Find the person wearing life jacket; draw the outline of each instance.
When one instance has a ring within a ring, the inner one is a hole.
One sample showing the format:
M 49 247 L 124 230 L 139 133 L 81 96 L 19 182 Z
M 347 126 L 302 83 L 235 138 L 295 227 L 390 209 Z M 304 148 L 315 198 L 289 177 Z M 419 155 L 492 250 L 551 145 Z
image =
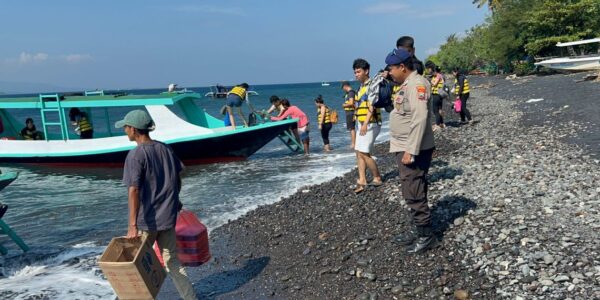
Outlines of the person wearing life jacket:
M 343 108 L 345 113 L 346 127 L 349 132 L 350 130 L 351 140 L 351 149 L 355 148 L 356 133 L 355 129 L 356 125 L 354 117 L 355 112 L 355 108 L 356 101 L 355 103 L 356 92 L 352 88 L 349 82 L 343 81 L 341 87 L 345 94 L 344 99 Z
M 317 108 L 318 127 L 321 133 L 322 138 L 324 146 L 324 151 L 328 152 L 331 151 L 329 137 L 329 132 L 331 131 L 333 124 L 331 121 L 330 108 L 324 104 L 324 101 L 321 95 L 318 95 L 315 100 L 315 104 Z
M 375 140 L 381 129 L 382 122 L 380 109 L 373 106 L 369 101 L 367 92 L 370 81 L 369 73 L 370 71 L 370 64 L 365 60 L 360 58 L 353 61 L 353 69 L 355 78 L 361 85 L 355 99 L 356 103 L 355 116 L 357 134 L 354 148 L 357 156 L 358 178 L 356 186 L 354 190 L 356 194 L 363 192 L 367 186 L 366 170 L 369 169 L 372 174 L 373 180 L 370 185 L 379 186 L 383 183 L 376 163 L 371 154 Z
M 227 100 L 226 104 L 228 113 L 229 113 L 230 119 L 233 129 L 237 128 L 236 127 L 235 118 L 233 112 L 233 107 L 237 107 L 237 113 L 243 121 L 246 127 L 249 125 L 244 117 L 241 106 L 244 100 L 245 102 L 247 95 L 247 91 L 249 86 L 246 82 L 236 86 L 231 89 L 227 94 Z
M 430 80 L 431 86 L 432 106 L 432 110 L 435 117 L 435 124 L 432 130 L 436 131 L 445 127 L 443 119 L 443 99 L 440 95 L 440 90 L 443 91 L 444 85 L 444 79 L 440 71 L 440 68 L 430 61 L 428 61 L 426 65 L 428 72 L 432 75 Z
M 27 118 L 25 123 L 25 127 L 21 130 L 20 135 L 26 140 L 40 140 L 44 139 L 43 133 L 37 130 L 33 120 L 32 118 Z
M 456 96 L 460 98 L 461 104 L 461 109 L 460 113 L 461 123 L 465 124 L 467 120 L 471 124 L 472 122 L 472 117 L 470 112 L 467 107 L 467 101 L 470 95 L 470 89 L 469 82 L 465 75 L 460 72 L 458 68 L 453 68 L 453 74 L 455 78 L 454 84 L 455 82 L 454 92 Z
M 93 129 L 92 125 L 89 120 L 87 113 L 76 108 L 71 108 L 69 112 L 69 118 L 73 126 L 76 126 L 75 131 L 80 135 L 80 139 L 93 139 Z
M 297 140 L 302 142 L 304 150 L 305 155 L 309 155 L 309 144 L 310 140 L 309 135 L 309 119 L 305 113 L 296 106 L 291 105 L 288 99 L 284 99 L 278 100 L 280 103 L 280 107 L 282 107 L 282 111 L 280 115 L 276 117 L 272 116 L 270 119 L 273 121 L 283 120 L 287 118 L 293 118 L 298 119 L 298 122 L 291 128 Z
M 397 40 L 396 44 L 396 48 L 400 48 L 404 49 L 410 53 L 414 59 L 413 61 L 414 65 L 414 68 L 420 76 L 424 74 L 424 69 L 425 69 L 423 64 L 415 55 L 414 39 L 410 36 L 402 36 Z

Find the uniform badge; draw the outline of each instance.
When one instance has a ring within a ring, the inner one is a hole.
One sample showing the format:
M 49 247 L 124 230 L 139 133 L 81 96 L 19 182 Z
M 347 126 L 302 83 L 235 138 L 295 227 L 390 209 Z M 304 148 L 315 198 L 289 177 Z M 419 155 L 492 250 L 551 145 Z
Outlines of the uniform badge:
M 418 99 L 422 101 L 425 101 L 426 99 L 426 87 L 421 85 L 419 86 L 417 86 L 417 91 Z

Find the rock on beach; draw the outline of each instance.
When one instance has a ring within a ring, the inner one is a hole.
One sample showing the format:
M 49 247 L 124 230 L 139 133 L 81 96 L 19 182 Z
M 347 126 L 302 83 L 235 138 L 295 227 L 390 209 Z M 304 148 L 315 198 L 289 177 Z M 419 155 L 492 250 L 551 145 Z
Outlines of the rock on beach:
M 402 247 L 392 243 L 394 236 L 407 229 L 410 223 L 399 187 L 397 166 L 385 143 L 376 146 L 375 157 L 386 182 L 380 187 L 369 186 L 362 194 L 355 195 L 350 187 L 356 180 L 356 170 L 319 185 L 300 188 L 299 192 L 274 204 L 260 207 L 242 217 L 214 230 L 211 234 L 211 250 L 215 259 L 203 267 L 187 269 L 201 298 L 220 299 L 441 299 L 600 299 L 600 240 L 597 233 L 600 226 L 599 202 L 600 163 L 580 146 L 570 143 L 567 137 L 582 129 L 570 121 L 536 124 L 527 123 L 529 111 L 523 111 L 522 103 L 531 98 L 542 98 L 517 79 L 505 82 L 504 78 L 472 78 L 473 86 L 486 85 L 491 88 L 474 88 L 468 105 L 477 123 L 470 125 L 460 125 L 456 114 L 446 109 L 447 128 L 436 133 L 436 150 L 429 176 L 430 183 L 429 200 L 436 234 L 441 241 L 440 246 L 422 255 L 407 255 Z M 178 294 L 168 282 L 160 293 L 160 299 L 173 299 Z M 517 83 L 523 94 L 523 98 L 505 97 Z M 558 81 L 559 77 L 528 80 Z

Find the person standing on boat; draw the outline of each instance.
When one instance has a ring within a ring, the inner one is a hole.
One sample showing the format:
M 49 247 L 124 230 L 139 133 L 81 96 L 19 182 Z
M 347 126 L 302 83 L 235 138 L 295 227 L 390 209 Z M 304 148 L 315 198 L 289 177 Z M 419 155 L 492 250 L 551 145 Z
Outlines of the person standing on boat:
M 130 141 L 136 142 L 137 146 L 128 153 L 125 162 L 123 177 L 123 183 L 128 187 L 128 204 L 129 210 L 127 238 L 132 239 L 140 237 L 145 238 L 150 246 L 156 241 L 166 265 L 166 269 L 183 299 L 197 299 L 196 294 L 184 268 L 177 257 L 176 235 L 175 228 L 177 215 L 182 206 L 179 197 L 179 193 L 181 189 L 181 179 L 180 175 L 184 167 L 182 163 L 176 156 L 170 147 L 160 142 L 152 140 L 149 134 L 155 128 L 155 124 L 147 112 L 140 110 L 132 110 L 123 119 L 115 123 L 115 128 L 123 128 Z
M 469 82 L 465 75 L 460 72 L 458 68 L 453 68 L 453 74 L 455 77 L 455 82 L 454 80 L 455 85 L 454 90 L 455 95 L 460 99 L 461 104 L 461 108 L 460 113 L 461 123 L 466 123 L 466 121 L 472 124 L 472 119 L 471 114 L 467 107 L 467 101 L 470 95 L 470 91 Z
M 429 110 L 431 87 L 428 81 L 415 70 L 414 57 L 407 51 L 403 49 L 395 49 L 386 57 L 385 62 L 390 68 L 390 74 L 395 82 L 401 84 L 399 90 L 392 96 L 394 108 L 390 114 L 389 126 L 390 130 L 390 152 L 395 154 L 399 170 L 402 194 L 409 209 L 413 225 L 401 235 L 396 238 L 396 242 L 408 246 L 407 253 L 421 253 L 433 247 L 437 241 L 432 231 L 431 212 L 428 205 L 427 190 L 428 184 L 427 175 L 432 159 L 432 155 L 435 148 L 433 132 L 431 126 Z
M 36 129 L 36 127 L 32 118 L 27 118 L 25 124 L 27 125 L 21 130 L 20 135 L 26 140 L 40 140 L 44 139 L 44 137 L 42 133 Z
M 309 119 L 305 113 L 296 106 L 291 105 L 288 99 L 280 99 L 280 104 L 283 109 L 280 115 L 276 117 L 271 117 L 271 121 L 276 121 L 283 120 L 289 117 L 298 119 L 298 122 L 291 128 L 297 140 L 303 144 L 305 156 L 309 154 L 309 123 Z
M 243 83 L 234 87 L 227 93 L 227 101 L 226 103 L 230 118 L 231 123 L 233 128 L 236 128 L 235 118 L 233 113 L 233 109 L 235 106 L 238 110 L 237 112 L 243 121 L 246 127 L 249 125 L 244 117 L 241 107 L 247 96 L 247 91 L 249 87 L 248 83 Z
M 345 93 L 344 98 L 343 108 L 345 112 L 347 130 L 350 131 L 351 139 L 351 149 L 354 149 L 355 145 L 356 137 L 356 133 L 355 126 L 356 128 L 355 115 L 354 117 L 355 111 L 355 102 L 356 92 L 352 88 L 349 82 L 343 80 L 342 84 L 342 88 Z
M 318 124 L 321 134 L 324 146 L 324 151 L 328 152 L 331 151 L 330 143 L 329 138 L 329 134 L 332 128 L 333 124 L 331 121 L 331 113 L 329 107 L 325 105 L 323 100 L 322 95 L 318 95 L 315 100 L 315 104 L 317 107 Z
M 77 108 L 71 108 L 69 112 L 69 118 L 73 126 L 76 126 L 75 131 L 80 135 L 80 139 L 93 139 L 93 129 L 92 125 L 89 120 L 86 112 L 81 111 Z
M 378 186 L 382 185 L 382 180 L 375 160 L 372 158 L 371 153 L 376 138 L 380 131 L 382 122 L 380 109 L 373 106 L 369 100 L 367 91 L 369 86 L 370 80 L 369 76 L 370 68 L 370 64 L 365 60 L 360 58 L 353 61 L 353 68 L 355 77 L 361 84 L 360 88 L 356 96 L 357 106 L 355 112 L 356 128 L 357 134 L 354 148 L 357 156 L 358 178 L 356 187 L 354 191 L 356 194 L 363 192 L 367 184 L 366 171 L 368 167 L 373 177 L 371 185 Z

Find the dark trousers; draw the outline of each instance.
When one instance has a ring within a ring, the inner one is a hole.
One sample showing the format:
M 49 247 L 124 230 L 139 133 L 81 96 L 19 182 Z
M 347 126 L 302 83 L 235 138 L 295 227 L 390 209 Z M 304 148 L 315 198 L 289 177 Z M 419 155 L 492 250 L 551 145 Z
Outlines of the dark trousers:
M 460 95 L 461 105 L 461 110 L 460 115 L 462 123 L 463 122 L 465 122 L 465 118 L 470 121 L 472 120 L 470 112 L 467 108 L 467 101 L 470 95 L 469 93 L 465 94 Z
M 432 95 L 432 107 L 433 113 L 435 117 L 436 123 L 435 122 L 436 125 L 440 125 L 444 123 L 442 115 L 440 113 L 443 107 L 443 98 L 439 96 L 441 95 L 436 94 Z
M 323 141 L 324 145 L 329 145 L 329 133 L 332 128 L 332 123 L 323 123 L 321 127 L 321 134 Z
M 80 139 L 92 139 L 93 137 L 93 130 L 90 130 L 86 131 L 80 132 Z
M 396 157 L 399 169 L 402 194 L 411 212 L 413 225 L 422 227 L 431 225 L 431 213 L 428 204 L 427 193 L 428 189 L 427 174 L 431 164 L 432 156 L 434 149 L 420 151 L 419 155 L 414 157 L 415 161 L 409 165 L 405 165 L 401 162 L 404 152 L 397 152 Z

